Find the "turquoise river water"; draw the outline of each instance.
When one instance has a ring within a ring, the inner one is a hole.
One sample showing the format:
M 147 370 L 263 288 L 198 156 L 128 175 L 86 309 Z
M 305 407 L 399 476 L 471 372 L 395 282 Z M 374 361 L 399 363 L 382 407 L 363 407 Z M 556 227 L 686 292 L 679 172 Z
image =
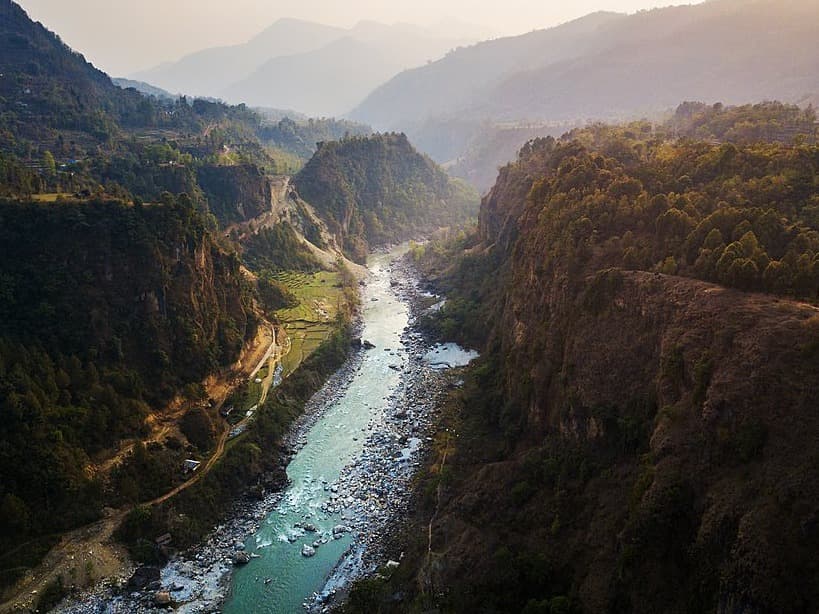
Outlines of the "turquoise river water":
M 261 613 L 294 614 L 305 611 L 305 602 L 313 607 L 368 569 L 363 553 L 388 527 L 392 513 L 400 514 L 412 469 L 419 462 L 415 457 L 422 445 L 424 412 L 431 410 L 429 375 L 436 370 L 465 365 L 478 355 L 451 344 L 428 347 L 414 331 L 408 331 L 406 347 L 401 338 L 411 319 L 405 291 L 391 286 L 391 267 L 407 250 L 407 246 L 370 257 L 371 276 L 363 293 L 362 338 L 376 345 L 334 376 L 331 384 L 316 398 L 318 410 L 295 433 L 300 447 L 287 468 L 290 484 L 283 494 L 261 503 L 257 510 L 244 508 L 230 521 L 216 528 L 213 535 L 198 548 L 173 559 L 162 571 L 160 587 L 132 593 L 101 585 L 81 598 L 67 601 L 57 611 L 73 614 L 128 614 L 151 611 L 156 591 L 168 591 L 181 614 L 221 611 L 227 614 Z M 251 554 L 249 564 L 233 568 L 232 557 L 239 548 Z M 239 536 L 251 534 L 242 544 L 235 543 Z
M 362 454 L 366 428 L 371 421 L 377 419 L 400 381 L 400 374 L 389 366 L 403 359 L 402 333 L 408 322 L 408 307 L 391 292 L 389 266 L 401 251 L 374 255 L 369 264 L 372 275 L 364 292 L 362 337 L 372 342 L 377 349 L 365 354 L 361 365 L 341 398 L 331 405 L 307 433 L 307 441 L 286 469 L 291 482 L 281 500 L 256 533 L 246 541 L 247 551 L 257 555 L 247 566 L 237 568 L 233 574 L 230 595 L 222 610 L 226 614 L 261 612 L 285 614 L 303 611 L 302 603 L 314 593 L 321 590 L 327 577 L 351 545 L 351 536 L 347 533 L 340 539 L 333 539 L 333 528 L 344 524 L 345 514 L 325 514 L 320 507 L 329 500 L 331 493 L 327 485 L 337 480 L 342 469 Z M 302 556 L 302 548 L 324 538 L 326 542 L 318 547 L 314 557 Z M 295 525 L 310 523 L 318 532 L 306 532 Z

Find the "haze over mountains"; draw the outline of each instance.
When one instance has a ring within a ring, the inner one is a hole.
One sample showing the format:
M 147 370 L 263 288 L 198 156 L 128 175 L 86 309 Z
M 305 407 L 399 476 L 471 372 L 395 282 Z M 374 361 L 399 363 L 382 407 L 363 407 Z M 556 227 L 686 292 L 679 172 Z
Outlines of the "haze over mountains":
M 282 19 L 244 45 L 208 49 L 131 77 L 171 91 L 215 97 L 256 107 L 289 109 L 312 116 L 345 116 L 380 130 L 403 130 L 420 148 L 439 162 L 456 162 L 456 173 L 485 189 L 494 181 L 495 169 L 530 136 L 560 133 L 588 121 L 656 117 L 670 113 L 683 99 L 738 104 L 774 99 L 806 105 L 819 93 L 819 62 L 811 50 L 819 33 L 819 3 L 815 0 L 713 0 L 701 4 L 662 8 L 630 15 L 601 11 L 553 28 L 463 46 L 485 33 L 452 20 L 433 28 L 362 21 L 349 30 L 291 19 Z
M 443 22 L 438 27 L 426 28 L 405 24 L 386 25 L 364 20 L 348 30 L 295 19 L 281 19 L 243 45 L 206 49 L 170 63 L 133 75 L 133 79 L 147 82 L 173 92 L 222 98 L 231 102 L 263 107 L 290 108 L 312 115 L 338 115 L 348 112 L 375 88 L 399 72 L 439 58 L 450 49 L 477 41 L 478 35 L 463 35 L 470 30 L 454 22 Z
M 381 129 L 405 129 L 423 149 L 441 161 L 467 146 L 469 137 L 460 136 L 461 142 L 440 143 L 439 130 L 426 128 L 457 118 L 459 122 L 515 122 L 526 121 L 571 122 L 593 119 L 619 119 L 663 112 L 688 99 L 730 103 L 757 102 L 768 98 L 796 102 L 819 90 L 819 61 L 813 52 L 819 32 L 819 4 L 813 0 L 716 0 L 698 5 L 657 9 L 628 16 L 614 13 L 596 13 L 564 25 L 519 36 L 490 41 L 459 50 L 430 65 L 403 72 L 373 92 L 350 116 Z M 435 136 L 435 143 L 424 137 L 424 131 Z

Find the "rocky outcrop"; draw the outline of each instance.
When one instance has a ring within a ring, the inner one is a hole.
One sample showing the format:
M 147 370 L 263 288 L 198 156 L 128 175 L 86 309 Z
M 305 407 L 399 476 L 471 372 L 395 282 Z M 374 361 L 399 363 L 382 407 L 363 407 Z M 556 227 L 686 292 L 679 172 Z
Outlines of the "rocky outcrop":
M 819 347 L 819 308 L 769 295 L 743 292 L 689 278 L 613 268 L 609 246 L 545 234 L 543 218 L 568 206 L 544 181 L 559 163 L 547 154 L 502 171 L 499 182 L 483 203 L 478 254 L 492 251 L 499 262 L 487 301 L 494 305 L 483 363 L 469 384 L 459 418 L 456 450 L 447 457 L 447 480 L 429 503 L 437 483 L 430 479 L 419 499 L 428 506 L 418 533 L 425 536 L 415 555 L 419 585 L 446 611 L 517 611 L 564 599 L 577 611 L 683 612 L 692 610 L 726 612 L 811 611 L 819 604 L 819 572 L 808 564 L 819 545 L 819 487 L 813 477 L 818 469 L 819 418 L 814 408 L 819 382 L 815 361 Z M 426 522 L 432 521 L 428 552 Z
M 158 567 L 143 566 L 136 569 L 132 576 L 127 583 L 127 588 L 132 591 L 143 590 L 151 584 L 159 582 L 161 573 Z

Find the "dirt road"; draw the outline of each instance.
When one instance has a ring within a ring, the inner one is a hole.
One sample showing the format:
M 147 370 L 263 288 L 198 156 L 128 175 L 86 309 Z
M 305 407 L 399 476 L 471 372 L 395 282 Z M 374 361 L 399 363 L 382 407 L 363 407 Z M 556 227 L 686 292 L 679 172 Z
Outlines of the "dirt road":
M 52 548 L 40 564 L 23 578 L 0 605 L 0 614 L 30 611 L 46 587 L 59 576 L 67 586 L 86 586 L 103 579 L 122 575 L 128 569 L 129 559 L 124 548 L 113 540 L 113 533 L 133 507 L 106 509 L 104 519 L 65 534 L 57 545 Z M 273 383 L 275 368 L 292 345 L 282 326 L 278 329 L 267 324 L 267 333 L 262 333 L 245 352 L 237 367 L 248 378 L 253 378 L 266 362 L 270 363 L 269 374 L 263 383 L 260 404 L 264 402 Z M 210 457 L 191 478 L 163 495 L 139 505 L 154 506 L 163 503 L 195 484 L 211 471 L 224 453 L 231 427 L 224 422 L 216 447 Z M 218 410 L 234 388 L 225 377 L 224 381 L 214 380 L 205 386 L 209 395 L 216 400 Z M 146 441 L 158 441 L 171 432 L 169 416 L 164 415 Z M 135 445 L 135 441 L 123 447 L 102 466 L 111 468 L 125 457 Z M 258 364 L 250 373 L 240 367 L 244 364 Z M 259 343 L 260 338 L 269 341 L 265 346 Z M 185 410 L 172 413 L 178 418 Z

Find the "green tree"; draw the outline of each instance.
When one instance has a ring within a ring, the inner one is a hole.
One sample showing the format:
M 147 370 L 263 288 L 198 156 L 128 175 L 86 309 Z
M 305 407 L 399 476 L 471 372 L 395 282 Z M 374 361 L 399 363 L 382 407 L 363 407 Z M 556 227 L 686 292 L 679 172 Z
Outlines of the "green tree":
M 676 275 L 678 270 L 678 266 L 676 260 L 673 256 L 668 256 L 658 267 L 658 272 L 665 275 Z
M 51 152 L 46 150 L 43 155 L 43 163 L 46 175 L 50 178 L 53 178 L 56 174 L 56 162 Z

